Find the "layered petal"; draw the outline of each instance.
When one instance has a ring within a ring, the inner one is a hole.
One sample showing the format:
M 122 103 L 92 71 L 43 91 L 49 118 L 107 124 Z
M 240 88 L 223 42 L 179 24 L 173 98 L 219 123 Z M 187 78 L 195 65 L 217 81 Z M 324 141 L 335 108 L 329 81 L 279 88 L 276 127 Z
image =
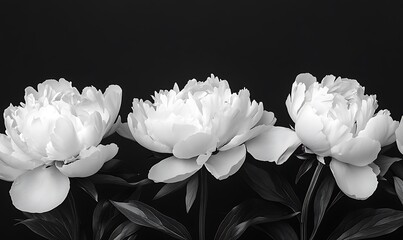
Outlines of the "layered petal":
M 18 177 L 13 183 L 10 190 L 10 195 L 14 206 L 18 209 L 22 211 L 34 213 L 40 213 L 50 211 L 62 203 L 68 194 L 70 186 L 69 178 L 64 175 L 54 166 L 42 166 L 32 170 L 28 171 Z
M 153 151 L 163 153 L 172 153 L 172 149 L 166 145 L 159 142 L 151 138 L 148 134 L 143 132 L 143 131 L 137 129 L 138 123 L 136 119 L 134 118 L 133 113 L 132 113 L 128 115 L 128 125 L 132 134 L 133 138 L 141 145 L 146 148 Z
M 301 110 L 295 125 L 295 129 L 296 133 L 303 144 L 307 147 L 314 152 L 318 154 L 326 153 L 330 148 L 329 142 L 323 132 L 324 126 L 320 117 L 316 114 L 314 109 L 309 105 L 305 105 Z
M 357 166 L 365 166 L 371 163 L 376 159 L 378 154 L 381 149 L 381 146 L 379 142 L 365 137 L 358 137 L 348 140 L 350 141 L 345 141 L 331 148 L 331 153 L 332 157 L 342 162 L 350 164 Z
M 276 164 L 281 164 L 285 162 L 301 143 L 301 142 L 296 133 L 292 130 L 287 128 L 281 127 L 272 127 L 267 131 L 252 139 L 246 142 L 246 146 L 248 151 L 255 159 L 259 160 L 272 162 L 276 162 Z
M 117 154 L 118 150 L 117 144 L 112 144 L 106 145 L 99 145 L 96 147 L 93 146 L 88 149 L 85 149 L 81 151 L 79 156 L 77 160 L 73 162 L 66 164 L 61 165 L 59 164 L 56 165 L 59 170 L 65 175 L 69 177 L 87 177 L 92 175 L 99 171 L 105 162 L 110 160 Z
M 245 159 L 246 155 L 246 149 L 244 144 L 241 145 L 226 151 L 220 151 L 216 154 L 211 156 L 205 164 L 205 166 L 207 169 L 216 179 L 221 180 L 225 179 L 232 175 L 238 171 L 242 165 Z
M 250 139 L 252 139 L 256 137 L 269 130 L 272 126 L 271 126 L 262 125 L 255 127 L 245 133 L 241 134 L 236 136 L 229 142 L 219 149 L 221 151 L 226 151 L 241 144 L 242 144 Z
M 370 166 L 355 166 L 335 160 L 330 161 L 330 168 L 335 178 L 337 184 L 342 191 L 348 196 L 355 199 L 361 200 L 365 200 L 373 194 L 377 187 L 378 182 L 377 180 L 377 176 L 374 171 Z
M 147 177 L 155 182 L 162 182 L 169 183 L 178 182 L 183 180 L 189 177 L 199 170 L 204 165 L 197 165 L 196 158 L 188 159 L 181 159 L 174 157 L 176 156 L 171 156 L 161 161 L 156 164 L 150 169 Z
M 117 118 L 120 109 L 122 97 L 122 90 L 120 86 L 116 85 L 110 85 L 105 91 L 104 95 L 105 97 L 105 107 L 107 110 L 109 114 L 109 119 L 105 129 L 105 135 L 109 135 L 113 133 L 114 132 L 110 132 L 111 128 L 112 128 L 114 123 Z
M 111 127 L 104 135 L 104 139 L 105 138 L 111 135 L 117 131 L 121 123 L 121 116 L 118 116 L 117 120 L 116 121 Z
M 47 151 L 49 159 L 56 160 L 65 160 L 77 155 L 81 149 L 77 135 L 76 131 L 72 122 L 65 118 L 61 117 L 56 122 L 54 132 L 51 136 L 51 141 L 47 147 Z
M 395 141 L 395 137 L 394 133 L 399 125 L 399 122 L 395 121 L 390 117 L 390 113 L 387 111 L 380 111 L 378 114 L 370 119 L 363 130 L 359 132 L 358 137 L 367 137 L 379 141 L 382 147 L 390 144 Z
M 175 157 L 185 159 L 191 158 L 209 152 L 215 152 L 218 140 L 214 135 L 203 133 L 197 133 L 175 144 L 173 149 L 173 153 Z
M 18 148 L 11 139 L 11 138 L 6 135 L 2 134 L 0 134 L 0 160 L 1 160 L 7 165 L 15 169 L 26 170 L 31 170 L 43 164 L 43 162 L 36 160 L 33 159 Z
M 25 172 L 25 170 L 22 170 L 11 167 L 2 161 L 0 156 L 0 179 L 7 181 L 13 181 L 19 176 Z

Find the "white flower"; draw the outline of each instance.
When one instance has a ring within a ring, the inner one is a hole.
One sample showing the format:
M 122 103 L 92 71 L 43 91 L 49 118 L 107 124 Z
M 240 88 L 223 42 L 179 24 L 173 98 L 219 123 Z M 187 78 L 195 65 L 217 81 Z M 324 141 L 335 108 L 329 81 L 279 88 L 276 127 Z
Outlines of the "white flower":
M 100 145 L 102 138 L 114 132 L 117 126 L 115 122 L 120 108 L 122 89 L 116 85 L 112 85 L 107 88 L 104 94 L 93 87 L 86 87 L 81 94 L 64 79 L 57 80 L 48 80 L 38 85 L 37 91 L 31 87 L 25 89 L 25 102 L 18 106 L 9 106 L 4 112 L 4 118 L 6 129 L 6 134 L 0 134 L 0 178 L 4 180 L 13 181 L 10 193 L 14 206 L 22 211 L 31 212 L 45 212 L 53 209 L 63 202 L 69 191 L 69 177 L 85 177 L 96 173 L 104 163 L 114 157 L 118 150 L 117 144 Z
M 128 122 L 118 129 L 118 133 L 126 137 L 135 139 L 141 145 L 153 151 L 163 153 L 170 153 L 174 155 L 159 162 L 150 169 L 148 177 L 156 182 L 176 182 L 186 179 L 204 166 L 217 179 L 224 179 L 237 172 L 244 162 L 247 150 L 256 158 L 260 160 L 275 161 L 280 164 L 282 155 L 286 156 L 290 149 L 276 148 L 268 154 L 261 154 L 261 148 L 270 148 L 276 144 L 270 145 L 266 137 L 256 137 L 268 132 L 276 135 L 275 118 L 273 113 L 264 111 L 263 104 L 250 100 L 250 95 L 247 89 L 240 90 L 238 94 L 231 92 L 227 81 L 219 79 L 213 75 L 204 82 L 199 82 L 191 79 L 181 91 L 175 83 L 173 90 L 160 91 L 153 96 L 154 103 L 137 99 L 133 100 L 133 112 L 128 115 Z
M 381 110 L 376 113 L 377 105 L 376 95 L 364 95 L 364 88 L 355 80 L 343 78 L 336 78 L 331 75 L 325 77 L 320 84 L 311 74 L 299 74 L 293 84 L 292 90 L 286 101 L 286 105 L 290 116 L 295 123 L 295 132 L 308 151 L 316 154 L 319 161 L 324 162 L 324 157 L 331 157 L 330 168 L 340 189 L 347 195 L 356 199 L 366 199 L 377 189 L 377 176 L 380 171 L 379 167 L 374 163 L 381 148 L 395 141 L 395 130 L 399 123 L 392 119 L 388 110 Z

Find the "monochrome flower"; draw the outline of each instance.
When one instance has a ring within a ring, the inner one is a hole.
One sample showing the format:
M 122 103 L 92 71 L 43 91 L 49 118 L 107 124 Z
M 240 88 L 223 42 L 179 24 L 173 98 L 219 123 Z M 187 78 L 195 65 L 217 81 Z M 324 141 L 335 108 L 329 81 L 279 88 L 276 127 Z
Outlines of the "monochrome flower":
M 356 199 L 366 199 L 377 189 L 377 176 L 380 171 L 379 167 L 374 163 L 382 147 L 395 142 L 395 131 L 399 123 L 392 119 L 388 110 L 381 110 L 375 113 L 378 106 L 375 95 L 366 95 L 362 86 L 355 80 L 343 78 L 336 78 L 331 75 L 326 76 L 320 83 L 309 73 L 298 75 L 292 86 L 292 90 L 286 101 L 286 105 L 290 116 L 295 123 L 295 132 L 307 151 L 316 154 L 319 161 L 325 164 L 324 157 L 331 157 L 330 168 L 340 189 L 347 195 Z
M 69 177 L 87 177 L 97 172 L 104 163 L 116 155 L 118 148 L 116 144 L 100 145 L 102 138 L 116 131 L 117 124 L 114 124 L 120 108 L 122 91 L 118 85 L 112 85 L 107 88 L 104 94 L 93 87 L 86 87 L 81 93 L 63 78 L 58 81 L 51 79 L 39 84 L 36 90 L 30 86 L 25 89 L 25 102 L 18 106 L 10 105 L 4 112 L 4 118 L 6 130 L 6 134 L 0 134 L 0 178 L 9 181 L 13 181 L 10 192 L 14 206 L 22 211 L 31 212 L 46 212 L 56 207 L 64 201 L 70 189 Z
M 212 75 L 204 82 L 199 82 L 194 79 L 189 81 L 181 91 L 176 83 L 172 90 L 162 90 L 152 96 L 153 102 L 133 99 L 133 112 L 128 115 L 127 122 L 118 129 L 118 133 L 128 138 L 132 138 L 149 150 L 161 153 L 170 153 L 174 154 L 154 165 L 150 170 L 148 176 L 152 181 L 171 183 L 183 180 L 192 175 L 204 166 L 216 178 L 220 180 L 225 179 L 239 170 L 245 159 L 247 151 L 258 160 L 272 161 L 281 164 L 284 156 L 291 154 L 294 149 L 283 149 L 280 144 L 273 142 L 270 146 L 270 140 L 280 132 L 277 127 L 273 127 L 276 120 L 273 113 L 264 111 L 263 104 L 250 99 L 250 92 L 245 88 L 236 93 L 231 92 L 228 82 Z M 262 148 L 269 149 L 269 154 L 262 154 Z M 265 137 L 258 138 L 261 134 L 271 132 Z

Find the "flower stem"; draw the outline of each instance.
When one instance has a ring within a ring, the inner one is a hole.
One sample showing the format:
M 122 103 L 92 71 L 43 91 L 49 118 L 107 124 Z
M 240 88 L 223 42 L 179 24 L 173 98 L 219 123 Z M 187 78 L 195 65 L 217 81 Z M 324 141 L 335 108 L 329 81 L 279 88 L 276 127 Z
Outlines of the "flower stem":
M 200 191 L 200 199 L 199 218 L 199 240 L 205 240 L 205 220 L 206 216 L 207 200 L 208 195 L 207 188 L 207 179 L 206 172 L 204 168 L 203 168 L 199 171 L 200 177 L 200 181 L 199 185 Z
M 307 238 L 307 221 L 309 204 L 311 197 L 318 179 L 322 169 L 324 165 L 322 163 L 318 162 L 314 173 L 312 177 L 311 181 L 304 199 L 302 208 L 300 224 L 300 228 L 301 240 L 306 240 Z

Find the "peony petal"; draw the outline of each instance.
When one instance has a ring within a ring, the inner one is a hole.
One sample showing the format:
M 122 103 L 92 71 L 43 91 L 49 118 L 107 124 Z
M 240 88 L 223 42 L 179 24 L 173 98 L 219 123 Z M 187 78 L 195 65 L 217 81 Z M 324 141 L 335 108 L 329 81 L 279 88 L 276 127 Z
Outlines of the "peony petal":
M 238 135 L 231 139 L 232 140 L 219 149 L 221 151 L 226 151 L 232 148 L 240 145 L 249 140 L 254 138 L 259 135 L 269 130 L 272 126 L 260 125 L 259 125 L 246 132 L 242 134 Z
M 373 194 L 377 187 L 378 182 L 377 177 L 373 170 L 370 166 L 365 166 L 359 167 L 344 163 L 333 159 L 330 163 L 330 168 L 340 189 L 348 196 L 352 198 L 360 200 L 364 200 Z
M 25 172 L 25 170 L 22 170 L 11 167 L 1 160 L 1 155 L 0 158 L 0 179 L 7 181 L 13 181 L 19 176 Z
M 99 171 L 105 162 L 113 158 L 118 152 L 118 148 L 116 144 L 113 143 L 108 145 L 99 145 L 96 147 L 92 146 L 91 148 L 80 151 L 79 159 L 75 161 L 68 164 L 61 165 L 57 165 L 57 168 L 65 175 L 69 177 L 87 177 L 92 175 Z
M 256 125 L 257 126 L 262 125 L 266 125 L 270 126 L 274 125 L 277 119 L 276 120 L 275 116 L 273 112 L 265 111 L 263 111 L 263 113 L 260 119 Z
M 378 141 L 381 143 L 381 147 L 391 144 L 395 141 L 395 137 L 394 133 L 399 124 L 399 122 L 393 120 L 390 116 L 388 111 L 382 111 L 375 116 L 370 119 L 363 130 L 359 132 L 358 137 L 367 137 Z
M 34 160 L 23 152 L 22 151 L 16 152 L 14 151 L 13 147 L 13 143 L 11 139 L 11 138 L 6 135 L 2 134 L 0 134 L 0 160 L 2 161 L 7 165 L 15 169 L 27 170 L 31 170 L 43 164 L 43 162 L 38 161 Z M 18 149 L 17 145 L 14 147 Z
M 272 162 L 276 162 L 276 164 L 281 164 L 285 162 L 301 143 L 301 142 L 295 132 L 290 129 L 282 127 L 272 127 L 272 128 L 256 137 L 246 142 L 246 146 L 248 151 L 255 159 L 259 160 Z
M 122 90 L 120 86 L 116 85 L 110 85 L 105 91 L 104 95 L 105 97 L 105 106 L 109 114 L 109 117 L 107 125 L 105 131 L 105 135 L 110 134 L 110 130 L 112 127 L 118 115 L 121 106 L 122 96 Z
M 149 171 L 148 178 L 155 182 L 159 182 L 172 183 L 181 181 L 189 177 L 199 170 L 204 165 L 198 165 L 195 158 L 191 159 L 179 159 L 174 156 L 171 156 L 159 162 L 152 167 Z
M 348 140 L 350 141 L 345 141 L 331 148 L 331 156 L 339 161 L 357 166 L 365 166 L 371 163 L 376 159 L 378 154 L 381 149 L 380 143 L 378 141 L 374 140 L 364 137 L 358 137 Z
M 105 138 L 111 135 L 117 131 L 121 123 L 121 116 L 119 115 L 116 121 L 109 130 L 109 131 L 104 134 L 103 138 Z
M 305 105 L 300 111 L 300 112 L 295 125 L 295 129 L 296 133 L 303 144 L 312 151 L 320 155 L 324 155 L 330 148 L 329 142 L 327 141 L 326 137 L 322 131 L 324 127 L 322 123 L 321 118 L 316 114 L 314 109 L 309 105 Z
M 62 203 L 66 197 L 69 191 L 70 185 L 68 177 L 62 174 L 53 166 L 42 166 L 32 170 L 28 171 L 17 178 L 13 183 L 10 190 L 10 195 L 14 206 L 18 209 L 22 211 L 34 213 L 40 213 L 50 211 Z
M 137 127 L 138 123 L 134 116 L 133 117 L 133 113 L 128 114 L 128 122 L 127 122 L 133 137 L 138 143 L 149 150 L 161 153 L 172 153 L 172 149 L 169 147 L 159 142 L 155 141 L 148 135 L 142 131 L 138 130 Z
M 196 161 L 198 165 L 202 165 L 209 159 L 212 154 L 211 152 L 207 152 L 207 153 L 199 155 L 196 159 Z
M 131 132 L 127 122 L 125 123 L 120 123 L 116 130 L 119 135 L 130 140 L 136 141 L 135 140 Z
M 403 115 L 402 117 L 398 127 L 395 132 L 396 138 L 396 143 L 399 150 L 403 155 Z
M 77 155 L 81 149 L 79 145 L 79 141 L 74 127 L 72 123 L 67 119 L 62 117 L 57 120 L 55 126 L 54 133 L 51 134 L 51 143 L 48 144 L 47 149 L 48 157 L 52 160 L 65 160 Z
M 103 136 L 103 130 L 102 119 L 101 115 L 97 112 L 93 112 L 89 117 L 87 122 L 85 122 L 81 129 L 77 133 L 77 137 L 79 140 L 81 144 L 82 148 L 89 148 L 89 147 L 98 145 L 101 141 Z
M 215 152 L 218 140 L 215 136 L 209 134 L 203 133 L 197 133 L 192 135 L 184 140 L 176 143 L 173 149 L 173 153 L 175 157 L 185 159 L 196 157 L 201 154 L 205 154 L 208 152 Z
M 288 96 L 285 103 L 289 115 L 293 121 L 294 122 L 296 122 L 298 114 L 299 111 L 302 106 L 302 105 L 305 100 L 305 94 L 306 88 L 305 84 L 301 83 L 298 84 L 294 82 L 292 88 L 292 93 L 288 95 Z
M 221 180 L 225 179 L 234 174 L 239 170 L 243 163 L 245 159 L 246 155 L 246 149 L 244 144 L 239 146 L 238 146 L 227 151 L 220 151 L 216 154 L 211 156 L 205 165 L 208 170 L 216 179 Z

